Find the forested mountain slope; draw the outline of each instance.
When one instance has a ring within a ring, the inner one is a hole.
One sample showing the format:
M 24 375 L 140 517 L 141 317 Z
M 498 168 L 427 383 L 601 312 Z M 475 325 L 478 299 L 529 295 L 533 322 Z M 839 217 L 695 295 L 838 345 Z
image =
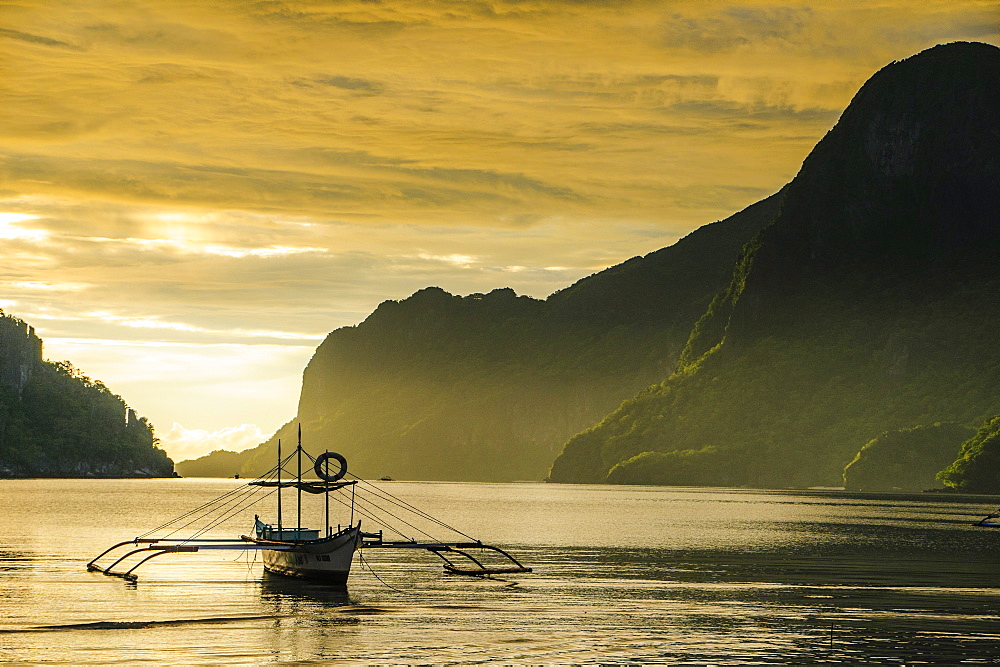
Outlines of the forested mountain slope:
M 883 432 L 948 421 L 974 427 L 1000 411 L 1000 262 L 1000 126 L 1000 49 L 984 44 L 955 43 L 936 47 L 884 68 L 862 87 L 833 130 L 816 146 L 787 190 L 778 217 L 749 244 L 734 270 L 729 286 L 717 295 L 691 333 L 677 374 L 641 392 L 594 427 L 570 440 L 550 471 L 552 481 L 780 486 L 840 485 L 842 471 L 863 445 Z
M 151 427 L 101 382 L 92 380 L 81 374 L 68 362 L 48 362 L 42 360 L 42 342 L 29 325 L 0 311 L 0 477 L 148 477 L 173 475 L 173 462 L 156 445 Z
M 982 424 L 974 436 L 964 443 L 956 459 L 946 468 L 938 473 L 938 479 L 948 486 L 960 492 L 984 494 L 1000 494 L 1000 414 L 993 415 Z
M 337 329 L 320 345 L 305 371 L 297 417 L 259 448 L 237 455 L 223 452 L 179 464 L 181 474 L 258 473 L 273 466 L 278 437 L 292 443 L 295 421 L 302 422 L 304 445 L 312 451 L 334 450 L 345 454 L 358 474 L 413 479 L 492 480 L 542 479 L 567 438 L 596 422 L 637 391 L 670 375 L 689 332 L 716 292 L 728 282 L 731 269 L 744 244 L 774 218 L 780 205 L 780 192 L 725 220 L 701 227 L 671 246 L 594 274 L 542 301 L 517 295 L 510 288 L 460 298 L 432 286 L 404 300 L 384 302 L 359 326 Z

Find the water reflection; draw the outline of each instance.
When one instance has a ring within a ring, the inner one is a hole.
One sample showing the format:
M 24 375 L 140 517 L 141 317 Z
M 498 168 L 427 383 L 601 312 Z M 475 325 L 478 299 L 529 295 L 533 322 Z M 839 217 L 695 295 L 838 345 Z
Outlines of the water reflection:
M 307 655 L 316 660 L 327 660 L 344 657 L 345 646 L 350 645 L 359 630 L 363 618 L 369 610 L 353 603 L 347 588 L 316 581 L 282 576 L 264 571 L 260 580 L 259 589 L 261 607 L 272 615 L 272 619 L 259 637 L 261 652 L 276 662 L 294 662 Z
M 337 586 L 322 582 L 283 576 L 263 571 L 260 583 L 260 592 L 261 600 L 266 604 L 278 607 L 296 606 L 325 607 L 338 607 L 351 604 L 350 596 L 346 586 Z

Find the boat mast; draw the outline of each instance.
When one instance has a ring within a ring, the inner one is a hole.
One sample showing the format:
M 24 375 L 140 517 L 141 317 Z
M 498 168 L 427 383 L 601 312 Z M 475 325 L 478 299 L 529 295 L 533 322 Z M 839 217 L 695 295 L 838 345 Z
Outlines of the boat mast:
M 297 482 L 297 520 L 296 539 L 301 539 L 301 529 L 302 525 L 301 518 L 301 508 L 302 492 L 301 485 L 302 463 L 301 427 L 301 424 L 298 424 L 298 434 L 297 457 L 298 461 Z
M 329 506 L 329 479 L 324 479 L 325 493 L 324 495 L 325 499 L 326 535 L 328 538 L 331 534 L 330 529 Z M 324 472 L 328 474 L 329 465 L 325 462 L 325 468 Z
M 277 447 L 278 465 L 277 482 L 278 480 L 277 493 L 277 523 L 279 538 L 277 539 L 283 539 L 282 532 L 282 517 L 281 494 L 281 470 L 282 466 L 281 451 L 281 441 L 279 437 Z

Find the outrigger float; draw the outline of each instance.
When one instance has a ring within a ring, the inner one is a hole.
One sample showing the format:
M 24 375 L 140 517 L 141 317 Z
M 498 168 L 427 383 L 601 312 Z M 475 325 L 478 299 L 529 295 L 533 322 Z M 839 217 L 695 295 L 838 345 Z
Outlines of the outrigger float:
M 346 585 L 356 551 L 367 549 L 397 549 L 424 550 L 441 558 L 446 572 L 459 575 L 480 576 L 532 572 L 506 551 L 473 538 L 362 479 L 345 480 L 348 461 L 338 453 L 326 452 L 314 458 L 302 448 L 300 427 L 298 443 L 294 451 L 282 460 L 279 440 L 277 465 L 261 477 L 208 502 L 134 539 L 115 544 L 87 563 L 88 570 L 133 581 L 138 580 L 137 569 L 152 559 L 168 555 L 217 550 L 261 552 L 264 570 L 276 574 L 324 581 L 336 585 Z M 277 496 L 276 523 L 268 524 L 255 515 L 252 534 L 229 539 L 206 537 L 207 532 L 273 495 Z M 323 529 L 302 527 L 302 492 L 325 496 L 325 523 Z M 296 522 L 293 528 L 283 524 L 282 489 L 296 488 Z M 439 541 L 419 527 L 419 523 L 447 530 L 466 539 L 457 541 Z M 330 521 L 330 499 L 350 512 L 346 526 L 333 526 Z M 308 459 L 319 481 L 302 479 L 302 458 Z M 282 473 L 294 458 L 297 462 L 296 476 L 283 479 Z M 377 532 L 362 531 L 362 517 L 381 527 Z M 385 539 L 387 531 L 401 539 Z M 365 494 L 355 493 L 358 487 L 364 488 Z M 339 466 L 331 472 L 331 460 Z M 183 537 L 175 536 L 182 531 L 189 531 Z

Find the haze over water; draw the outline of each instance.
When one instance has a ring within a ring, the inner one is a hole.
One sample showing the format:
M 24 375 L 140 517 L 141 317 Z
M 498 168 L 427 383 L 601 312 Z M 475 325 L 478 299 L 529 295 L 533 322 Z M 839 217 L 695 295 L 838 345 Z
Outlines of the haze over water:
M 445 575 L 432 555 L 367 549 L 353 567 L 348 593 L 264 574 L 252 555 L 227 552 L 170 555 L 143 566 L 136 585 L 85 570 L 86 561 L 114 542 L 131 538 L 238 485 L 235 480 L 0 480 L 0 609 L 0 661 L 207 663 L 311 661 L 358 663 L 533 663 L 630 662 L 711 663 L 991 661 L 1000 653 L 1000 588 L 996 587 L 1000 532 L 970 525 L 996 506 L 990 497 L 636 487 L 392 482 L 385 489 L 478 538 L 508 548 L 536 572 L 507 578 L 471 579 Z M 267 500 L 213 534 L 225 538 L 249 532 L 254 511 L 271 520 L 274 505 Z

